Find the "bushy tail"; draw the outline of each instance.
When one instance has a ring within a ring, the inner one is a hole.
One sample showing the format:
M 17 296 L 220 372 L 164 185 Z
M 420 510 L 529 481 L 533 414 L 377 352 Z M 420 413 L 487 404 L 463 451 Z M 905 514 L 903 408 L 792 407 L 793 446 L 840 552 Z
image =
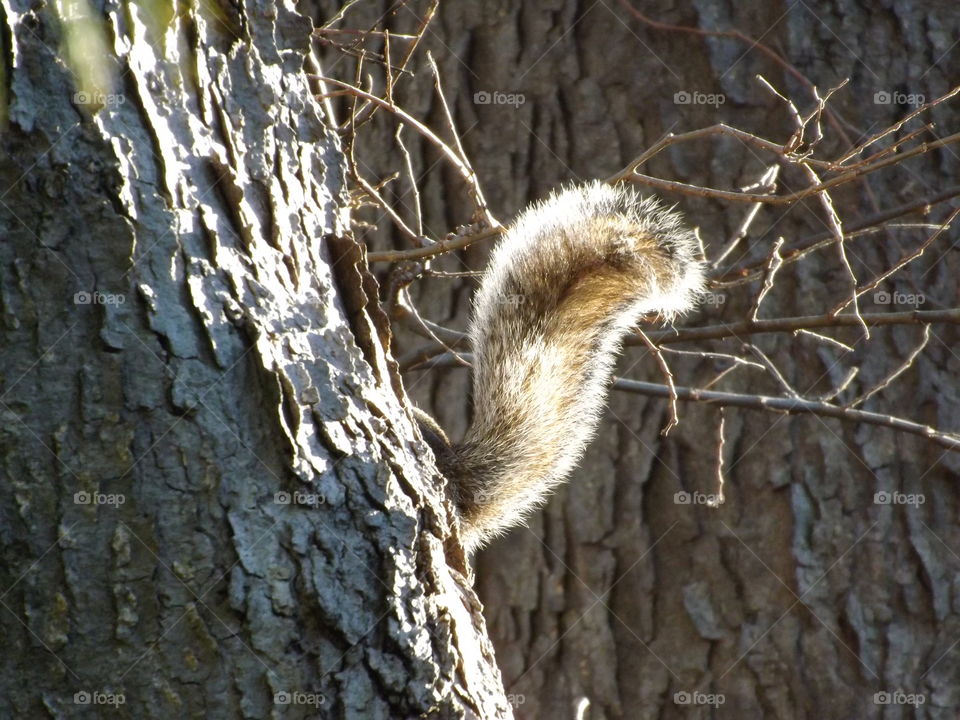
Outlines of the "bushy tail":
M 548 490 L 567 477 L 594 433 L 623 336 L 643 313 L 656 312 L 669 316 L 689 308 L 702 288 L 703 277 L 694 234 L 683 226 L 679 217 L 653 199 L 641 199 L 632 189 L 596 183 L 561 190 L 524 211 L 495 248 L 475 302 L 470 331 L 474 350 L 473 423 L 462 442 L 437 460 L 450 482 L 463 519 L 465 541 L 471 549 L 516 522 L 545 500 Z

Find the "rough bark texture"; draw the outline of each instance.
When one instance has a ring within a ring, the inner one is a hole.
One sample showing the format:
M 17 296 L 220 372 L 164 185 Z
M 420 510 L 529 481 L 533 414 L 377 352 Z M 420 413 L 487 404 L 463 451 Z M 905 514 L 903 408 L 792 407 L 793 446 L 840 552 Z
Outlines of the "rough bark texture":
M 617 394 L 583 466 L 543 513 L 478 556 L 478 586 L 508 693 L 520 718 L 572 717 L 581 697 L 589 700 L 588 718 L 762 717 L 775 718 L 956 717 L 960 706 L 960 537 L 957 488 L 958 458 L 929 443 L 880 428 L 738 411 L 727 413 L 727 503 L 718 510 L 674 503 L 677 490 L 713 492 L 717 411 L 705 406 L 682 406 L 681 425 L 664 440 L 665 402 Z M 495 212 L 504 220 L 563 180 L 609 176 L 667 131 L 691 130 L 721 121 L 782 141 L 793 129 L 782 105 L 753 80 L 758 72 L 810 109 L 811 96 L 786 70 L 739 41 L 655 30 L 636 21 L 617 2 L 445 3 L 423 42 L 436 55 L 464 142 Z M 691 1 L 669 5 L 643 0 L 636 7 L 660 21 L 714 30 L 737 29 L 761 39 L 822 89 L 852 80 L 832 105 L 855 141 L 907 114 L 909 106 L 875 103 L 876 92 L 938 96 L 960 79 L 960 8 L 954 3 L 768 3 Z M 959 431 L 957 331 L 941 325 L 915 367 L 866 406 Z M 674 147 L 646 168 L 650 174 L 724 189 L 755 183 L 768 159 L 732 139 Z M 955 148 L 935 152 L 839 195 L 849 221 L 955 184 L 960 166 Z M 833 250 L 791 268 L 764 306 L 766 316 L 814 314 L 830 308 L 849 287 Z M 408 134 L 428 226 L 437 235 L 470 218 L 458 184 L 419 139 Z M 840 374 L 835 349 L 787 336 L 753 337 L 801 391 L 825 392 Z M 458 438 L 469 420 L 469 374 L 457 369 L 406 375 L 406 390 Z M 924 293 L 928 308 L 956 306 L 959 261 L 954 228 L 892 287 Z M 853 393 L 884 377 L 919 339 L 918 328 L 877 330 L 868 344 L 846 330 L 834 335 L 856 345 L 853 363 L 862 366 Z M 754 258 L 762 258 L 776 236 L 796 239 L 824 230 L 824 215 L 814 202 L 789 209 L 764 209 L 754 229 Z M 428 318 L 463 329 L 469 307 L 470 279 L 422 282 L 414 291 L 417 304 Z M 850 257 L 861 279 L 891 265 L 925 235 L 885 232 L 857 242 Z M 733 234 L 743 210 L 706 200 L 675 197 L 714 250 Z M 381 178 L 401 168 L 392 119 L 383 118 L 359 148 L 362 169 Z M 427 71 L 398 82 L 398 102 L 412 114 L 443 126 Z M 741 319 L 750 305 L 743 295 L 731 295 L 726 303 L 689 317 L 691 325 Z M 640 350 L 631 350 L 620 365 L 626 376 L 660 381 L 655 363 Z M 734 374 L 723 389 L 774 394 L 779 388 L 761 374 Z M 486 249 L 477 247 L 434 264 L 445 271 L 482 268 Z M 715 367 L 672 361 L 679 382 L 695 385 L 710 377 Z M 927 502 L 917 507 L 874 504 L 875 492 L 923 493 Z M 371 28 L 389 5 L 359 5 L 344 26 Z M 932 114 L 939 137 L 956 130 L 960 115 L 955 101 Z M 723 693 L 725 702 L 717 708 L 678 705 L 676 693 Z M 676 104 L 677 91 L 724 94 L 723 106 Z M 923 705 L 877 705 L 875 692 L 922 694 Z M 475 103 L 479 91 L 523 94 L 520 106 Z M 408 33 L 417 21 L 406 6 L 388 19 L 390 29 Z M 378 249 L 407 243 L 382 231 L 365 238 Z M 352 80 L 348 61 L 329 56 L 327 71 Z M 400 352 L 423 342 L 400 334 Z M 800 177 L 786 177 L 787 187 L 799 188 Z
M 389 331 L 375 303 L 360 250 L 347 235 L 343 158 L 303 72 L 310 68 L 310 22 L 286 2 L 180 8 L 173 19 L 143 5 L 108 2 L 101 10 L 120 82 L 117 96 L 91 119 L 58 52 L 63 29 L 48 6 L 5 0 L 0 4 L 7 124 L 0 135 L 0 633 L 0 717 L 284 718 L 508 717 L 510 713 L 469 581 L 457 571 L 457 549 L 443 547 L 452 517 L 405 409 L 396 375 L 383 350 Z

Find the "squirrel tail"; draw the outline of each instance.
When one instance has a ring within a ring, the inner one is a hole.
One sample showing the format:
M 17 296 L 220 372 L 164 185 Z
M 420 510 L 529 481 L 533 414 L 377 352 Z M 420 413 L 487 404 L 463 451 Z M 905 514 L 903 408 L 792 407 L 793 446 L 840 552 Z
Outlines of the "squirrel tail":
M 522 212 L 495 249 L 475 300 L 470 332 L 474 353 L 473 422 L 463 441 L 447 447 L 437 461 L 449 481 L 453 498 L 459 509 L 465 543 L 470 551 L 517 522 L 545 501 L 547 493 L 570 473 L 595 431 L 622 338 L 643 313 L 658 312 L 668 317 L 691 308 L 702 288 L 703 274 L 696 235 L 682 225 L 680 217 L 651 198 L 642 198 L 631 188 L 595 182 L 563 189 Z

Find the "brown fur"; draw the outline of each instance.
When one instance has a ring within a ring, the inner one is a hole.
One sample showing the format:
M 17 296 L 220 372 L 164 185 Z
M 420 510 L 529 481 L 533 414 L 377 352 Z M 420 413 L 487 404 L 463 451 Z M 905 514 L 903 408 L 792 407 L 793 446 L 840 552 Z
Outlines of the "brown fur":
M 522 213 L 495 249 L 475 301 L 471 332 L 474 349 L 474 420 L 463 441 L 450 445 L 434 425 L 429 429 L 439 468 L 449 480 L 451 496 L 459 508 L 465 545 L 471 550 L 519 520 L 545 500 L 550 489 L 567 477 L 594 432 L 621 339 L 641 313 L 655 311 L 669 315 L 689 308 L 702 288 L 702 267 L 696 257 L 697 239 L 671 212 L 629 190 L 594 183 L 563 190 Z

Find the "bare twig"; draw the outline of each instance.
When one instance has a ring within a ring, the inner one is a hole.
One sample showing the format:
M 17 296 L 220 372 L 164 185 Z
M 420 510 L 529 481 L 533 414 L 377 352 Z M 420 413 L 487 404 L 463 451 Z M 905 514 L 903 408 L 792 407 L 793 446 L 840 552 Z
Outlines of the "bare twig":
M 377 189 L 368 182 L 358 172 L 354 172 L 354 179 L 363 190 L 388 214 L 395 225 L 419 247 L 432 247 L 431 241 L 418 232 L 409 227 L 400 216 L 393 208 L 382 196 Z
M 324 27 L 313 30 L 313 35 L 347 35 L 367 37 L 382 37 L 388 34 L 392 37 L 397 39 L 408 40 L 418 39 L 416 35 L 411 35 L 396 33 L 391 33 L 387 31 L 363 30 L 346 28 L 342 29 Z
M 826 214 L 828 225 L 836 244 L 840 261 L 851 281 L 851 301 L 853 305 L 853 313 L 860 321 L 865 338 L 869 338 L 869 329 L 862 320 L 856 294 L 857 280 L 846 253 L 845 238 L 840 217 L 835 208 L 832 198 L 826 189 L 816 194 Z M 818 119 L 829 97 L 846 82 L 828 92 L 824 99 L 820 97 L 815 87 L 813 91 L 817 100 L 817 110 L 806 119 L 802 118 L 794 103 L 778 91 L 764 77 L 759 77 L 763 85 L 785 102 L 794 117 L 797 128 L 795 138 L 798 145 L 803 142 L 803 137 L 809 122 L 814 118 Z M 822 181 L 814 168 L 806 161 L 810 158 L 805 158 L 799 164 L 813 186 L 823 186 Z M 822 134 L 818 123 L 815 123 L 815 139 L 810 144 L 811 152 L 814 145 L 820 141 Z M 763 285 L 772 284 L 772 272 L 770 277 L 765 279 Z M 780 267 L 782 260 L 775 267 Z M 756 318 L 756 312 L 752 317 Z
M 830 391 L 817 398 L 818 401 L 827 402 L 832 400 L 846 390 L 846 389 L 859 374 L 859 367 L 851 367 L 839 384 Z
M 923 336 L 920 342 L 908 355 L 901 364 L 881 381 L 846 405 L 846 407 L 854 408 L 862 404 L 871 397 L 882 390 L 886 388 L 898 377 L 913 365 L 916 359 L 925 348 L 929 341 L 930 331 L 930 326 L 928 325 L 923 328 Z
M 636 174 L 636 170 L 662 151 L 673 145 L 716 135 L 731 136 L 746 144 L 752 144 L 777 156 L 786 156 L 786 148 L 782 145 L 763 139 L 751 133 L 720 123 L 712 126 L 678 134 L 668 133 L 663 136 L 653 145 L 634 159 L 622 170 L 606 179 L 608 183 L 613 184 L 631 179 Z
M 750 207 L 741 223 L 733 236 L 710 264 L 712 269 L 716 269 L 749 233 L 749 229 L 762 206 L 762 203 L 754 203 Z M 748 191 L 756 189 L 760 189 L 767 193 L 772 193 L 775 189 L 780 169 L 780 165 L 771 165 L 764 173 L 759 181 L 753 185 L 741 189 L 741 191 Z
M 656 152 L 647 151 L 620 172 L 607 180 L 611 182 L 628 180 L 671 192 L 738 202 L 758 202 L 777 205 L 792 204 L 800 200 L 925 153 L 960 141 L 960 132 L 931 142 L 926 142 L 897 154 L 863 166 L 853 167 L 821 183 L 784 195 L 775 195 L 719 190 L 675 181 L 663 180 L 633 170 L 665 147 L 676 142 L 712 134 L 726 134 L 771 150 L 783 162 L 794 164 L 787 156 L 786 147 L 760 139 L 753 135 L 721 124 L 682 135 L 669 135 L 654 148 Z M 825 164 L 808 158 L 807 163 L 812 166 Z
M 886 136 L 898 131 L 908 122 L 921 114 L 938 105 L 960 92 L 960 86 L 957 86 L 946 93 L 928 103 L 923 104 L 897 122 L 881 131 L 871 136 L 865 141 L 854 148 L 845 155 L 837 160 L 837 164 L 843 164 L 855 156 L 861 153 L 867 148 Z
M 329 77 L 313 75 L 313 77 L 346 89 L 358 97 L 383 108 L 396 115 L 422 135 L 439 149 L 451 164 L 455 167 L 469 187 L 473 188 L 477 186 L 477 178 L 472 168 L 466 164 L 456 151 L 440 138 L 429 128 L 402 109 L 376 96 L 357 87 Z M 498 227 L 498 223 L 490 214 L 485 204 L 478 204 L 477 211 L 494 227 Z M 483 202 L 482 194 L 474 195 L 479 203 Z
M 853 352 L 854 348 L 847 344 L 843 343 L 836 339 L 828 336 L 813 332 L 805 328 L 802 328 L 794 331 L 794 335 L 802 335 L 811 337 L 820 342 L 836 348 L 846 353 Z
M 858 423 L 880 426 L 926 438 L 949 450 L 960 451 L 960 435 L 938 431 L 931 427 L 906 419 L 890 415 L 849 408 L 815 400 L 712 391 L 696 388 L 674 386 L 678 400 L 702 402 L 717 405 L 788 414 L 813 414 Z M 614 381 L 613 387 L 620 390 L 669 399 L 671 395 L 671 388 L 666 385 L 619 378 Z M 461 360 L 472 362 L 472 354 L 465 353 L 455 356 L 450 353 L 444 353 L 420 365 L 419 369 L 460 365 Z
M 759 359 L 762 364 L 767 370 L 776 380 L 787 396 L 795 398 L 800 397 L 799 393 L 792 387 L 769 357 L 753 344 L 747 343 L 743 347 L 750 351 L 753 355 Z
M 758 314 L 762 301 L 772 289 L 776 275 L 783 262 L 779 252 L 784 242 L 783 238 L 779 238 L 774 242 L 769 255 L 767 265 L 767 270 L 765 274 L 763 284 L 760 291 L 755 299 L 749 315 L 752 320 L 757 320 Z
M 924 437 L 950 450 L 960 451 L 960 434 L 941 432 L 928 426 L 895 416 L 843 407 L 820 401 L 801 399 L 711 391 L 687 387 L 675 386 L 678 400 L 704 402 L 718 405 L 770 411 L 788 414 L 812 414 L 860 423 L 880 426 Z M 655 397 L 669 398 L 672 392 L 667 386 L 633 380 L 617 379 L 614 384 L 614 388 Z
M 394 320 L 402 322 L 405 326 L 413 332 L 427 338 L 439 337 L 441 349 L 445 347 L 456 347 L 466 344 L 469 340 L 469 336 L 465 333 L 441 326 L 425 318 L 413 319 L 406 308 L 400 307 L 394 309 Z M 436 349 L 431 345 L 429 356 L 437 355 Z M 420 326 L 421 322 L 430 332 L 423 332 Z M 428 348 L 423 348 L 425 353 Z
M 394 262 L 431 257 L 455 250 L 464 248 L 478 241 L 500 236 L 505 231 L 502 226 L 477 231 L 472 229 L 471 231 L 461 235 L 453 235 L 447 238 L 436 241 L 430 246 L 401 250 L 378 251 L 368 253 L 368 262 Z
M 350 9 L 361 0 L 347 0 L 335 15 L 329 19 L 322 28 L 322 30 L 329 30 L 330 26 L 341 20 Z
M 898 217 L 918 212 L 929 214 L 933 206 L 960 195 L 960 186 L 953 186 L 933 195 L 868 217 L 848 225 L 847 238 L 854 237 L 857 232 L 875 228 Z M 811 252 L 830 246 L 834 243 L 832 230 L 827 230 L 805 239 L 782 255 L 784 264 L 791 264 L 800 260 Z M 727 270 L 723 276 L 712 281 L 714 287 L 729 288 L 755 281 L 762 278 L 766 265 Z
M 856 294 L 857 280 L 846 253 L 845 238 L 840 217 L 836 210 L 832 199 L 828 191 L 824 189 L 816 194 L 825 212 L 830 230 L 837 247 L 840 261 L 851 281 L 851 301 L 853 305 L 853 313 L 860 321 L 865 338 L 869 338 L 869 329 L 860 316 L 860 312 Z M 764 77 L 758 77 L 763 85 L 785 102 L 794 117 L 797 127 L 795 137 L 798 146 L 802 143 L 808 123 L 814 118 L 818 119 L 829 97 L 846 82 L 828 92 L 824 98 L 820 98 L 816 88 L 812 89 L 817 100 L 817 109 L 806 119 L 802 118 L 794 103 L 777 90 Z M 808 156 L 798 163 L 811 182 L 811 186 L 822 186 L 823 184 L 815 169 L 808 162 Z M 823 137 L 818 123 L 815 123 L 815 138 L 810 143 L 810 151 Z M 772 284 L 772 277 L 764 279 L 764 285 Z M 783 263 L 781 259 L 776 267 Z
M 855 289 L 855 295 L 860 296 L 876 288 L 882 282 L 899 271 L 908 264 L 921 256 L 928 247 L 942 235 L 945 230 L 949 228 L 953 221 L 960 212 L 960 208 L 956 208 L 938 229 L 933 233 L 914 251 L 906 255 L 891 268 L 878 276 L 868 283 Z M 843 310 L 852 301 L 846 300 L 830 311 L 831 314 L 835 314 Z
M 463 164 L 468 170 L 472 179 L 468 181 L 468 188 L 474 202 L 475 206 L 482 215 L 481 219 L 488 227 L 498 227 L 500 224 L 489 211 L 486 201 L 481 190 L 477 176 L 463 147 L 460 140 L 460 135 L 456 128 L 454 120 L 447 103 L 442 88 L 439 70 L 432 55 L 428 50 L 427 59 L 434 76 L 436 92 L 443 110 L 449 132 L 453 139 L 458 154 Z
M 851 315 L 814 315 L 768 319 L 746 320 L 719 325 L 647 332 L 648 338 L 656 344 L 699 341 L 732 337 L 740 338 L 746 335 L 775 332 L 791 332 L 816 328 L 860 326 L 859 319 Z M 867 313 L 862 315 L 862 320 L 872 327 L 891 325 L 927 324 L 936 323 L 960 324 L 960 307 L 946 310 L 912 311 L 893 313 Z M 641 344 L 640 339 L 629 336 L 625 342 L 632 345 Z
M 398 301 L 393 313 L 395 317 L 402 313 L 404 322 L 408 327 L 415 328 L 417 332 L 425 334 L 437 343 L 444 347 L 446 354 L 454 359 L 459 365 L 470 366 L 470 362 L 454 350 L 452 346 L 448 346 L 435 334 L 433 330 L 424 320 L 416 310 L 405 288 L 398 294 Z M 408 369 L 416 364 L 416 358 L 406 356 L 398 360 L 401 369 Z
M 718 352 L 681 350 L 663 345 L 658 347 L 663 352 L 674 354 L 698 357 L 700 358 L 721 360 L 733 363 L 735 365 L 739 365 L 756 368 L 762 370 L 766 369 L 765 365 L 731 354 Z
M 397 128 L 395 138 L 403 156 L 409 180 L 410 188 L 413 199 L 415 217 L 416 221 L 416 233 L 419 238 L 423 238 L 423 223 L 421 202 L 417 180 L 414 174 L 411 156 L 404 143 L 401 136 L 403 127 L 402 122 Z M 416 244 L 423 246 L 422 241 Z
M 712 379 L 704 385 L 704 389 L 708 389 L 719 383 L 724 377 L 736 369 L 737 365 L 732 365 L 719 373 Z
M 716 500 L 709 504 L 713 507 L 717 507 L 725 502 L 724 486 L 725 482 L 723 471 L 724 464 L 725 432 L 725 408 L 721 406 L 719 416 L 720 414 L 717 430 L 717 462 L 716 469 L 717 491 L 715 494 Z
M 765 319 L 750 320 L 707 326 L 645 331 L 647 338 L 656 345 L 670 345 L 678 343 L 696 342 L 734 338 L 741 340 L 748 335 L 771 333 L 795 333 L 803 331 L 812 335 L 811 328 L 837 328 L 859 326 L 859 320 L 851 315 L 814 315 Z M 870 327 L 891 326 L 895 325 L 960 324 L 960 307 L 946 310 L 910 311 L 891 313 L 866 313 L 861 316 Z M 467 334 L 426 321 L 434 332 L 447 344 L 466 342 L 468 338 Z M 633 334 L 625 338 L 625 345 L 642 345 L 642 340 Z M 843 345 L 844 350 L 853 349 Z
M 655 357 L 659 367 L 666 380 L 668 388 L 674 385 L 673 375 L 659 348 L 649 340 L 642 330 L 638 328 L 636 333 Z M 676 405 L 676 398 L 672 397 L 669 405 L 670 413 L 670 417 L 666 426 L 661 430 L 661 434 L 665 437 L 669 434 L 669 431 L 679 423 Z
M 369 55 L 383 63 L 388 75 L 395 73 L 399 78 L 410 74 L 406 67 L 422 40 L 430 23 L 435 15 L 439 4 L 439 0 L 433 0 L 420 20 L 420 24 L 412 35 L 389 33 L 389 37 L 408 41 L 406 49 L 398 64 L 394 66 L 389 61 L 389 49 L 385 48 L 385 54 L 381 56 L 359 48 L 360 44 L 369 37 L 384 37 L 387 45 L 388 31 L 376 31 L 376 26 L 383 22 L 387 16 L 406 2 L 396 3 L 386 9 L 369 29 L 357 31 L 342 30 L 338 32 L 356 35 L 358 39 L 351 47 L 338 47 L 343 51 L 357 56 L 360 63 Z M 359 111 L 352 114 L 350 126 L 353 133 L 373 118 L 380 106 L 368 103 Z M 337 32 L 329 27 L 342 18 L 343 14 L 359 0 L 352 0 L 343 7 L 341 11 L 324 26 L 320 35 Z M 392 103 L 393 80 L 388 77 L 388 97 Z

